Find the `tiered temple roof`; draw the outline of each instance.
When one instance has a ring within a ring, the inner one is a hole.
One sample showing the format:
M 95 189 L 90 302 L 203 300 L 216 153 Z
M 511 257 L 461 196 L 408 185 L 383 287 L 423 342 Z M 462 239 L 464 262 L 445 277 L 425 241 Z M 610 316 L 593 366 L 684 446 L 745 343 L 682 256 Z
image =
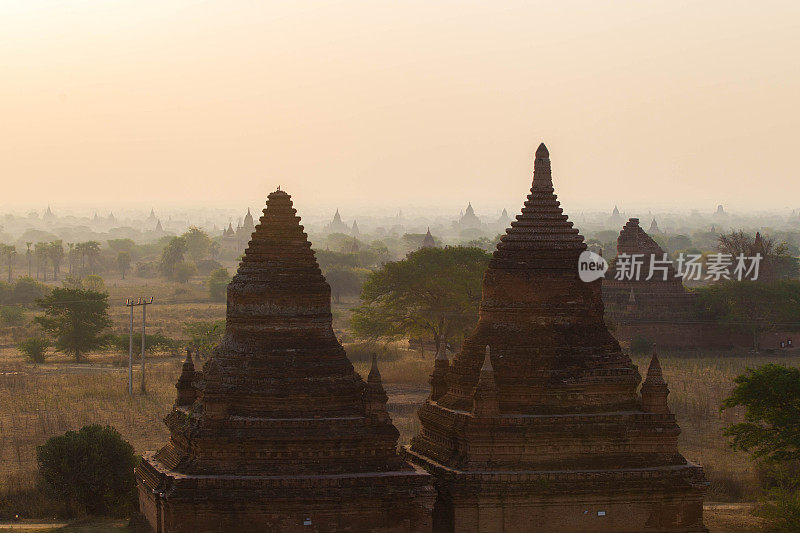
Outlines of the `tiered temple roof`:
M 603 294 L 607 315 L 616 322 L 653 321 L 672 323 L 696 320 L 697 311 L 693 296 L 687 292 L 673 264 L 660 246 L 640 227 L 638 218 L 631 218 L 622 229 L 617 240 L 617 255 L 610 263 L 603 285 Z M 620 264 L 621 255 L 630 266 L 634 261 L 637 265 L 638 273 L 628 266 L 622 268 Z
M 678 426 L 671 412 L 646 412 L 637 389 L 641 381 L 640 373 L 604 325 L 600 280 L 584 284 L 578 276 L 578 258 L 587 245 L 564 213 L 553 190 L 549 154 L 543 143 L 536 152 L 532 187 L 521 211 L 498 245 L 483 280 L 483 293 L 478 324 L 450 365 L 437 364 L 431 379 L 434 391 L 419 412 L 422 429 L 405 451 L 410 459 L 435 475 L 438 494 L 433 523 L 444 531 L 702 531 L 702 496 L 705 485 L 702 470 L 684 459 L 677 451 Z
M 436 244 L 434 239 L 430 231 L 430 229 L 428 226 L 426 234 L 423 239 L 421 246 L 421 248 L 429 248 L 436 247 Z
M 224 340 L 191 384 L 198 398 L 190 404 L 186 383 L 191 358 L 187 358 L 179 389 L 180 400 L 166 419 L 171 435 L 169 443 L 157 453 L 146 454 L 138 474 L 142 507 L 151 524 L 166 522 L 165 531 L 229 530 L 238 526 L 253 530 L 299 531 L 306 520 L 321 530 L 363 529 L 396 523 L 413 532 L 426 524 L 431 503 L 428 475 L 404 462 L 396 453 L 398 433 L 386 413 L 386 401 L 375 362 L 367 384 L 354 370 L 331 328 L 330 288 L 324 279 L 288 194 L 279 190 L 269 194 L 266 208 L 228 290 L 226 330 Z

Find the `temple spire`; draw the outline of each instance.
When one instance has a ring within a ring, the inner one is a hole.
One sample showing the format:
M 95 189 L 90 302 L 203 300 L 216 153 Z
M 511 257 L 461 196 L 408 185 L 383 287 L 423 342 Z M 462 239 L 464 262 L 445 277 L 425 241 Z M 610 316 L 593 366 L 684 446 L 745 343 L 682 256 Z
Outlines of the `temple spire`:
M 552 176 L 551 165 L 549 156 L 549 152 L 544 143 L 541 143 L 537 149 L 535 154 L 534 167 L 533 188 L 540 190 L 548 190 L 552 191 L 553 186 L 552 181 Z
M 388 401 L 388 397 L 383 386 L 381 377 L 377 363 L 377 354 L 373 353 L 371 368 L 366 383 L 364 391 L 364 399 L 365 415 L 369 418 L 375 419 L 381 421 L 389 421 L 389 417 L 386 405 Z
M 175 404 L 178 408 L 192 405 L 197 397 L 197 391 L 192 384 L 196 375 L 195 369 L 192 358 L 191 349 L 187 347 L 186 352 L 186 358 L 182 366 L 182 370 L 178 380 L 175 386 L 177 390 L 177 395 Z
M 646 378 L 641 388 L 643 410 L 650 413 L 669 414 L 670 412 L 667 401 L 669 390 L 666 382 L 663 377 L 662 369 L 654 347 L 652 357 L 648 369 Z
M 489 418 L 499 415 L 499 400 L 494 371 L 491 361 L 490 348 L 487 344 L 485 351 L 485 358 L 479 374 L 478 380 L 473 397 L 473 407 L 472 411 L 475 416 Z
M 431 386 L 431 400 L 436 401 L 447 392 L 448 386 L 446 380 L 447 373 L 449 369 L 450 365 L 446 352 L 446 342 L 443 334 L 439 340 L 439 346 L 436 354 L 433 373 L 431 374 L 429 382 Z

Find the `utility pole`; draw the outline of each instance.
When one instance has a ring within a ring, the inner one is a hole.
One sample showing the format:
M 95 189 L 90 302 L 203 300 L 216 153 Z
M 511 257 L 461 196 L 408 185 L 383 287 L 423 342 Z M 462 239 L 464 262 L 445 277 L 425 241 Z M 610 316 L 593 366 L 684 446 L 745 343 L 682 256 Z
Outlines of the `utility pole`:
M 133 396 L 133 312 L 133 308 L 137 306 L 142 306 L 143 314 L 141 336 L 141 377 L 140 390 L 143 394 L 146 393 L 145 380 L 145 359 L 146 337 L 146 306 L 153 303 L 154 297 L 148 299 L 137 298 L 135 301 L 132 299 L 126 299 L 126 306 L 130 307 L 131 311 L 130 318 L 129 351 L 129 362 L 128 393 Z
M 133 394 L 133 387 L 132 383 L 133 379 L 133 358 L 132 354 L 133 348 L 133 318 L 134 304 L 132 299 L 128 298 L 125 305 L 130 307 L 130 317 L 129 340 L 129 353 L 128 392 L 131 397 Z

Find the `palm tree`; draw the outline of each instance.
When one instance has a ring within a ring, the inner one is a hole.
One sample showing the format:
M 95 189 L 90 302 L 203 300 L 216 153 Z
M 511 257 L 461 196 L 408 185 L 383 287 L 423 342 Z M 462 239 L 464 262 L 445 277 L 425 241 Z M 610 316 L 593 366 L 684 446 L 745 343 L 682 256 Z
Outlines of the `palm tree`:
M 64 257 L 64 252 L 63 245 L 61 240 L 57 240 L 51 242 L 48 246 L 47 253 L 48 251 L 48 256 L 53 266 L 53 279 L 57 281 L 61 263 Z
M 33 243 L 31 242 L 27 242 L 25 243 L 27 248 L 26 255 L 28 263 L 28 277 L 31 277 L 32 273 L 32 259 L 33 255 L 32 254 L 31 247 Z
M 89 263 L 89 268 L 90 274 L 96 274 L 100 261 L 100 253 L 101 255 L 100 243 L 96 241 L 87 241 L 86 243 L 82 243 L 85 245 L 85 254 L 88 259 Z
M 10 284 L 12 280 L 12 272 L 13 258 L 16 253 L 16 247 L 13 245 L 0 245 L 0 252 L 6 257 L 8 272 L 8 283 Z
M 48 244 L 43 242 L 37 242 L 34 246 L 34 253 L 36 260 L 36 276 L 39 280 L 41 272 L 44 276 L 44 281 L 47 281 L 47 269 L 46 271 L 48 256 Z

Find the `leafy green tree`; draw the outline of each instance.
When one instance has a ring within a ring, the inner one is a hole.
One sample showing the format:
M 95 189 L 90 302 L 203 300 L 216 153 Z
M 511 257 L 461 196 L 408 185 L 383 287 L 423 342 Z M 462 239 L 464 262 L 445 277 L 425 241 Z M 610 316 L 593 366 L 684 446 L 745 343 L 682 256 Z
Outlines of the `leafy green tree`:
M 204 231 L 195 226 L 191 226 L 182 236 L 186 243 L 186 247 L 188 254 L 193 261 L 199 261 L 207 256 L 212 242 L 208 234 Z
M 63 435 L 52 437 L 44 444 L 37 447 L 36 454 L 40 475 L 49 489 L 63 500 L 76 502 L 84 507 L 86 512 L 93 515 L 115 515 L 124 516 L 134 509 L 136 504 L 136 490 L 134 472 L 137 461 L 133 448 L 112 426 L 89 425 L 77 431 L 69 431 Z
M 25 276 L 17 279 L 14 284 L 12 298 L 13 303 L 24 305 L 28 305 L 32 304 L 38 299 L 44 296 L 49 290 L 48 286 L 38 282 L 30 277 Z
M 117 239 L 111 239 L 107 241 L 108 245 L 114 252 L 118 254 L 124 252 L 132 255 L 135 247 L 135 243 L 132 239 L 128 238 L 121 238 Z
M 186 323 L 183 328 L 185 333 L 189 336 L 192 344 L 195 348 L 199 356 L 205 358 L 209 357 L 218 344 L 221 343 L 225 333 L 225 320 L 219 320 L 217 321 L 197 321 Z
M 173 273 L 173 279 L 181 283 L 187 283 L 191 278 L 197 274 L 197 268 L 194 263 L 185 262 L 181 262 L 175 266 Z
M 481 294 L 481 279 L 491 256 L 479 248 L 455 247 L 421 249 L 411 253 L 403 260 L 384 264 L 380 269 L 370 274 L 363 286 L 361 294 L 362 305 L 353 310 L 352 324 L 355 334 L 363 338 L 377 338 L 428 337 L 438 347 L 441 336 L 448 340 L 464 335 L 476 324 Z
M 119 251 L 117 257 L 117 265 L 124 281 L 126 274 L 130 269 L 131 261 L 131 256 L 130 252 L 126 251 Z
M 176 266 L 184 262 L 184 255 L 187 250 L 187 246 L 185 238 L 181 237 L 172 237 L 162 251 L 160 269 L 163 275 L 169 279 L 174 279 Z
M 679 250 L 684 250 L 690 248 L 693 244 L 691 238 L 685 235 L 680 234 L 669 237 L 666 242 L 667 252 L 675 252 Z
M 105 292 L 105 286 L 104 281 L 102 277 L 98 275 L 87 275 L 81 282 L 80 288 L 82 288 L 97 292 Z
M 754 458 L 768 462 L 800 461 L 800 369 L 787 367 L 773 363 L 769 363 L 755 369 L 751 369 L 734 379 L 735 386 L 729 397 L 724 400 L 721 408 L 726 409 L 744 407 L 744 422 L 736 423 L 726 428 L 723 433 L 731 439 L 731 444 L 734 448 L 751 454 Z
M 85 289 L 55 288 L 49 294 L 36 302 L 44 309 L 44 315 L 36 317 L 36 321 L 44 330 L 55 338 L 54 347 L 59 351 L 72 355 L 76 361 L 81 361 L 84 353 L 103 347 L 107 338 L 102 334 L 112 324 L 108 314 L 108 294 Z
M 147 333 L 145 336 L 145 350 L 149 353 L 166 353 L 175 355 L 179 354 L 183 343 L 179 340 L 171 338 L 159 331 L 154 333 Z M 123 334 L 111 335 L 109 342 L 111 347 L 119 352 L 128 354 L 130 338 L 128 332 Z M 133 335 L 133 355 L 141 353 L 141 335 Z
M 331 288 L 333 299 L 337 304 L 342 296 L 357 296 L 360 292 L 363 282 L 362 271 L 350 268 L 335 268 L 325 272 L 325 277 Z
M 735 258 L 741 254 L 747 257 L 753 257 L 758 253 L 763 257 L 759 266 L 759 280 L 766 281 L 773 281 L 779 279 L 796 279 L 800 270 L 797 258 L 791 253 L 789 245 L 785 241 L 778 243 L 770 236 L 757 233 L 755 237 L 740 230 L 718 236 L 717 250 Z
M 42 363 L 45 361 L 47 348 L 49 347 L 49 342 L 47 339 L 39 337 L 31 337 L 17 344 L 17 346 L 22 354 L 36 364 Z
M 101 252 L 100 243 L 97 241 L 85 241 L 87 242 L 77 243 L 75 247 L 76 251 L 80 257 L 80 262 L 81 274 L 85 273 L 88 265 L 88 272 L 91 274 L 96 274 L 99 270 L 101 262 Z
M 206 285 L 208 286 L 211 298 L 217 301 L 225 301 L 227 294 L 227 287 L 232 278 L 226 269 L 222 268 L 214 270 L 206 281 Z
M 791 330 L 798 328 L 797 317 L 800 317 L 800 282 L 786 280 L 769 282 L 757 281 L 728 281 L 716 283 L 696 290 L 699 295 L 699 303 L 705 316 L 732 330 L 752 335 L 754 349 L 759 350 L 760 341 L 764 334 L 780 327 Z

